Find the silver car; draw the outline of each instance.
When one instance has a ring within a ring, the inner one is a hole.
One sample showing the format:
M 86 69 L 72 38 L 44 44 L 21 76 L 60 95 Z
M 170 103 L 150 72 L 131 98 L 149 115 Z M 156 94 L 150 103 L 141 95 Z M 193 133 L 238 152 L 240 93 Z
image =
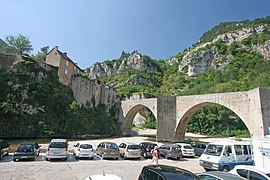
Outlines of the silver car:
M 67 139 L 52 139 L 49 145 L 47 150 L 45 159 L 47 160 L 56 159 L 60 159 L 67 160 L 68 156 L 68 143 Z
M 139 145 L 134 143 L 122 143 L 119 145 L 120 157 L 121 155 L 124 159 L 131 158 L 140 159 L 141 155 L 141 150 Z
M 162 156 L 166 158 L 167 159 L 171 158 L 174 159 L 180 159 L 182 156 L 181 148 L 177 145 L 167 145 L 163 144 L 165 145 L 161 145 L 158 149 L 160 156 Z
M 97 146 L 96 153 L 96 154 L 101 156 L 103 158 L 101 159 L 110 158 L 115 159 L 119 159 L 119 148 L 117 144 L 112 142 L 102 142 Z

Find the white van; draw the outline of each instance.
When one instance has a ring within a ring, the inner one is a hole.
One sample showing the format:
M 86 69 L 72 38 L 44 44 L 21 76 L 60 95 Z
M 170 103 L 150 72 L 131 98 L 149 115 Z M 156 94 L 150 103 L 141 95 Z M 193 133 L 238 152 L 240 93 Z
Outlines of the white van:
M 270 136 L 266 136 L 266 137 L 257 138 L 253 138 L 252 140 L 253 152 L 253 157 L 255 166 L 262 167 L 262 168 L 266 168 L 270 169 Z
M 200 158 L 199 164 L 206 170 L 213 170 L 228 171 L 234 168 L 235 165 L 253 165 L 252 153 L 251 148 L 251 142 L 247 141 L 240 141 L 226 140 L 222 140 L 217 142 L 211 143 L 208 144 L 207 147 L 203 153 Z

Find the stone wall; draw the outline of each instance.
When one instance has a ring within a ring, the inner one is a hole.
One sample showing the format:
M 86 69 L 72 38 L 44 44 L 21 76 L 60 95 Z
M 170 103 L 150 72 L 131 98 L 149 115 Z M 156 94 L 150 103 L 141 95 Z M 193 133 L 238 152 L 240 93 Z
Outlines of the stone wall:
M 95 98 L 96 90 L 96 86 L 95 82 L 81 76 L 73 76 L 71 83 L 71 85 L 70 85 L 73 92 L 73 95 L 75 99 L 78 103 L 80 105 L 87 104 L 87 103 L 91 105 L 92 107 L 92 99 Z
M 10 67 L 17 61 L 21 59 L 21 58 L 19 55 L 15 56 L 16 55 L 10 55 L 0 54 L 0 65 L 6 67 Z

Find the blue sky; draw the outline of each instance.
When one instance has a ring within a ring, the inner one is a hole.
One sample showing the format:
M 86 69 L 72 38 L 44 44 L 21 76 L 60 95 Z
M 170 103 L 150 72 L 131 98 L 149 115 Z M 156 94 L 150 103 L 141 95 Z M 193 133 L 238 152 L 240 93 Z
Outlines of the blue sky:
M 119 58 L 122 51 L 129 52 L 136 50 L 142 54 L 147 55 L 154 59 L 167 59 L 173 56 L 196 43 L 203 33 L 222 22 L 240 21 L 247 19 L 251 20 L 263 17 L 270 16 L 270 0 L 78 0 L 74 1 L 70 0 L 0 0 L 0 5 L 1 29 L 0 37 L 3 41 L 7 35 L 15 35 L 22 34 L 30 38 L 34 49 L 33 54 L 37 53 L 41 47 L 48 46 L 52 48 L 57 45 L 62 52 L 67 52 L 69 57 L 83 69 L 89 67 L 95 63 Z

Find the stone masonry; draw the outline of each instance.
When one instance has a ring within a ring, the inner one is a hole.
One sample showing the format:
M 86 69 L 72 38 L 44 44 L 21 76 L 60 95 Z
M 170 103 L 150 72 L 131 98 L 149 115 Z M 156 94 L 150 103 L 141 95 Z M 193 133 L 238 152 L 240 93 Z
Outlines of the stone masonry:
M 157 141 L 169 141 L 173 142 L 185 139 L 185 132 L 190 118 L 200 109 L 211 104 L 218 104 L 226 107 L 231 110 L 240 117 L 247 127 L 252 137 L 258 137 L 267 135 L 268 131 L 268 127 L 270 127 L 270 89 L 257 88 L 249 91 L 225 93 L 198 95 L 189 96 L 167 97 L 162 97 L 147 99 L 121 101 L 120 107 L 119 120 L 122 124 L 122 130 L 124 135 L 130 134 L 133 120 L 135 116 L 143 107 L 147 107 L 154 115 L 157 120 Z

